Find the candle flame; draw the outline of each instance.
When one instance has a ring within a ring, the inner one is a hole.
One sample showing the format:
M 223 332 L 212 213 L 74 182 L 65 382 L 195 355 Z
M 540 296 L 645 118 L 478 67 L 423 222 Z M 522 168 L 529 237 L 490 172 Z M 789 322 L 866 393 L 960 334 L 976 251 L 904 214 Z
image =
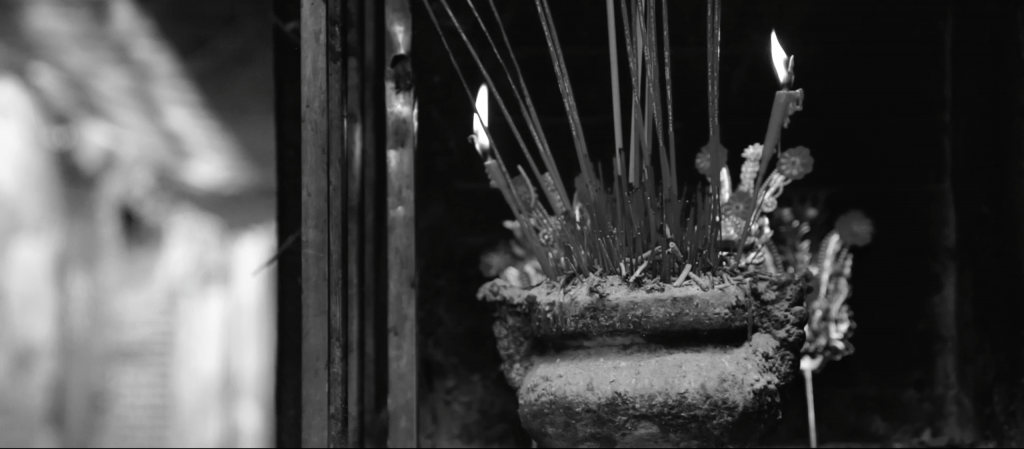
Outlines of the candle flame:
M 490 148 L 490 141 L 485 129 L 488 125 L 488 89 L 486 83 L 479 88 L 475 103 L 475 107 L 478 112 L 474 113 L 473 128 L 477 151 L 483 156 Z
M 785 85 L 790 81 L 791 74 L 789 72 L 787 66 L 789 59 L 778 40 L 777 36 L 774 29 L 771 34 L 771 50 L 772 58 L 776 73 L 778 77 L 780 84 Z

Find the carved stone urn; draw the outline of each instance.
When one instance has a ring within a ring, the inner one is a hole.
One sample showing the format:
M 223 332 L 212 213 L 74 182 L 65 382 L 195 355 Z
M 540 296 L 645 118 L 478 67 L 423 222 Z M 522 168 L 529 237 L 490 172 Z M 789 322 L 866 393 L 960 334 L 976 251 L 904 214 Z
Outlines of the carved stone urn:
M 738 282 L 731 278 L 705 290 L 696 285 L 675 286 L 659 283 L 629 285 L 617 276 L 578 279 L 566 286 L 550 281 L 529 289 L 516 288 L 502 279 L 489 282 L 480 289 L 478 298 L 498 305 L 494 328 L 507 380 L 517 391 L 523 425 L 540 447 L 667 447 L 752 445 L 781 417 L 779 387 L 797 373 L 806 313 L 802 305 L 803 283 L 779 277 L 754 277 Z

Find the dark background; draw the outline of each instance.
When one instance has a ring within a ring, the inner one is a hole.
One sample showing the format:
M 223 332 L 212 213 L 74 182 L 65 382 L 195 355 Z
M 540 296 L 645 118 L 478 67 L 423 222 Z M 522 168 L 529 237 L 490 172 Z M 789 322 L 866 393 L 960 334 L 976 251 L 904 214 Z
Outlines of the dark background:
M 796 55 L 796 86 L 805 90 L 804 110 L 794 116 L 782 147 L 808 146 L 815 156 L 815 172 L 787 188 L 787 195 L 820 193 L 825 199 L 825 212 L 834 217 L 854 207 L 872 217 L 877 231 L 873 243 L 855 252 L 852 305 L 857 323 L 855 355 L 829 366 L 814 378 L 820 442 L 906 442 L 926 435 L 947 435 L 967 442 L 984 440 L 1023 444 L 1022 357 L 1022 212 L 1024 208 L 1024 148 L 1021 141 L 1022 47 L 1021 6 L 1012 2 L 825 2 L 791 1 L 724 2 L 722 18 L 721 126 L 735 176 L 743 147 L 763 140 L 774 91 L 778 89 L 770 59 L 769 36 L 773 27 L 787 53 Z M 421 429 L 424 445 L 526 445 L 529 441 L 518 426 L 515 397 L 500 374 L 488 307 L 474 299 L 476 288 L 486 280 L 478 272 L 479 255 L 509 236 L 500 222 L 511 217 L 498 192 L 487 188 L 486 176 L 470 142 L 472 108 L 420 0 L 411 0 L 414 12 L 414 64 L 419 102 L 417 188 L 424 372 Z M 605 9 L 603 1 L 561 0 L 550 2 L 592 154 L 609 153 L 613 140 Z M 693 157 L 707 139 L 706 2 L 670 2 L 676 137 L 684 173 L 694 180 Z M 566 116 L 533 1 L 496 1 L 565 179 L 578 173 Z M 802 383 L 787 390 L 782 425 L 765 444 L 803 444 L 807 429 Z M 474 93 L 482 80 L 442 8 L 434 5 Z M 453 8 L 480 52 L 488 56 L 486 40 L 464 2 L 452 0 Z M 514 139 L 493 105 L 490 113 L 497 143 L 515 154 Z M 483 57 L 492 75 L 502 74 L 493 56 Z M 628 82 L 624 53 L 620 53 L 623 82 Z

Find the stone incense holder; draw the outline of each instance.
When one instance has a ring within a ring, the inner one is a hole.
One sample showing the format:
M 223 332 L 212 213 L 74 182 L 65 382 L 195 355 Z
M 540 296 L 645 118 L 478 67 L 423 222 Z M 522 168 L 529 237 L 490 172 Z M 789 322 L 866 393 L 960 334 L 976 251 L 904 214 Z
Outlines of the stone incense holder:
M 705 291 L 694 285 L 673 286 L 654 282 L 638 287 L 627 285 L 619 276 L 591 277 L 562 286 L 552 280 L 530 289 L 517 288 L 500 279 L 487 283 L 479 291 L 478 298 L 497 304 L 497 320 L 494 327 L 507 381 L 517 390 L 522 424 L 540 447 L 639 447 L 734 446 L 751 445 L 775 424 L 780 416 L 779 387 L 797 373 L 806 314 L 802 304 L 803 282 L 765 277 L 752 279 L 742 285 L 724 282 Z

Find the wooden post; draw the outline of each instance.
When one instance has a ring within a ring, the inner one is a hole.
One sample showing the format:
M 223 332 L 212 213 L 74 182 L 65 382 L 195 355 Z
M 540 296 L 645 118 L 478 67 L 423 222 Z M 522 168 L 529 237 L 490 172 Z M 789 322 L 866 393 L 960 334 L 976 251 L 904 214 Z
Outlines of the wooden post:
M 299 447 L 301 443 L 301 381 L 302 377 L 301 356 L 301 284 L 301 257 L 296 238 L 300 234 L 302 205 L 300 200 L 302 191 L 300 148 L 301 142 L 301 116 L 299 19 L 300 9 L 298 0 L 274 0 L 273 7 L 275 99 L 275 112 L 277 191 L 277 222 L 279 253 L 277 268 L 277 339 L 275 385 L 275 438 L 277 447 Z M 296 242 L 286 247 L 288 241 Z
M 346 216 L 347 180 L 347 135 L 345 115 L 348 106 L 347 79 L 343 55 L 345 42 L 341 33 L 347 12 L 340 0 L 326 3 L 326 71 L 328 144 L 327 171 L 328 184 L 327 201 L 329 231 L 328 292 L 329 327 L 327 348 L 329 361 L 328 388 L 328 447 L 350 447 L 350 431 L 348 415 L 348 400 L 353 391 L 349 384 L 348 329 L 352 327 L 349 319 L 345 281 L 348 275 L 345 270 L 347 255 Z
M 381 27 L 383 23 L 383 2 L 378 0 L 347 0 L 352 6 L 353 18 L 361 18 L 350 23 L 349 35 L 353 45 L 352 54 L 356 53 L 355 46 L 359 46 L 359 60 L 349 57 L 350 75 L 359 77 L 358 82 L 348 84 L 351 99 L 361 94 L 362 102 L 358 113 L 361 124 L 361 141 L 354 141 L 350 151 L 362 152 L 351 158 L 352 170 L 359 170 L 361 195 L 349 206 L 355 208 L 356 201 L 361 201 L 360 223 L 361 229 L 357 242 L 362 245 L 360 256 L 362 263 L 351 269 L 358 270 L 361 287 L 362 332 L 358 335 L 361 342 L 360 379 L 358 383 L 359 395 L 357 409 L 360 433 L 357 446 L 382 447 L 386 445 L 386 406 L 387 385 L 385 379 L 387 366 L 386 347 L 387 302 L 386 298 L 387 280 L 386 233 L 383 229 L 386 225 L 386 195 L 384 165 L 385 153 L 382 142 L 384 127 L 384 61 L 381 52 Z M 350 113 L 349 120 L 351 130 L 353 117 Z
M 385 79 L 385 102 L 387 110 L 387 125 L 388 265 L 388 330 L 389 377 L 388 404 L 389 422 L 388 447 L 417 447 L 417 383 L 418 379 L 415 226 L 414 187 L 414 152 L 416 129 L 416 108 L 410 51 L 412 34 L 411 11 L 407 0 L 385 0 L 385 59 L 388 63 Z
M 413 152 L 415 140 L 415 108 L 409 52 L 411 41 L 411 14 L 407 0 L 331 0 L 301 0 L 301 197 L 301 321 L 292 328 L 281 328 L 282 335 L 289 331 L 301 334 L 300 366 L 301 389 L 301 446 L 308 447 L 416 446 L 417 382 L 414 195 Z M 279 390 L 279 400 L 290 396 Z M 296 199 L 282 197 L 280 204 Z M 283 388 L 290 379 L 280 379 Z M 386 442 L 382 430 L 389 429 Z M 385 385 L 382 375 L 389 372 Z M 278 430 L 288 436 L 289 429 Z
M 283 321 L 281 343 L 287 343 L 286 332 L 301 335 L 301 358 L 279 354 L 301 365 L 299 385 L 292 385 L 289 379 L 279 379 L 278 399 L 291 397 L 283 388 L 301 389 L 301 419 L 277 422 L 300 427 L 302 447 L 367 447 L 416 445 L 416 338 L 413 180 L 414 104 L 408 56 L 411 15 L 406 1 L 358 0 L 301 0 L 301 124 L 284 125 L 301 127 L 301 193 L 281 194 L 279 205 L 298 200 L 301 204 L 301 271 L 302 287 L 301 320 L 289 326 Z M 279 445 L 296 445 L 292 440 L 278 438 Z M 279 368 L 279 375 L 291 372 Z
M 301 145 L 302 187 L 301 204 L 302 208 L 301 243 L 302 314 L 301 323 L 302 346 L 301 355 L 301 447 L 328 447 L 328 423 L 330 395 L 329 382 L 330 246 L 330 210 L 328 158 L 329 130 L 328 73 L 326 45 L 326 2 L 319 0 L 302 0 L 300 28 L 302 120 Z

